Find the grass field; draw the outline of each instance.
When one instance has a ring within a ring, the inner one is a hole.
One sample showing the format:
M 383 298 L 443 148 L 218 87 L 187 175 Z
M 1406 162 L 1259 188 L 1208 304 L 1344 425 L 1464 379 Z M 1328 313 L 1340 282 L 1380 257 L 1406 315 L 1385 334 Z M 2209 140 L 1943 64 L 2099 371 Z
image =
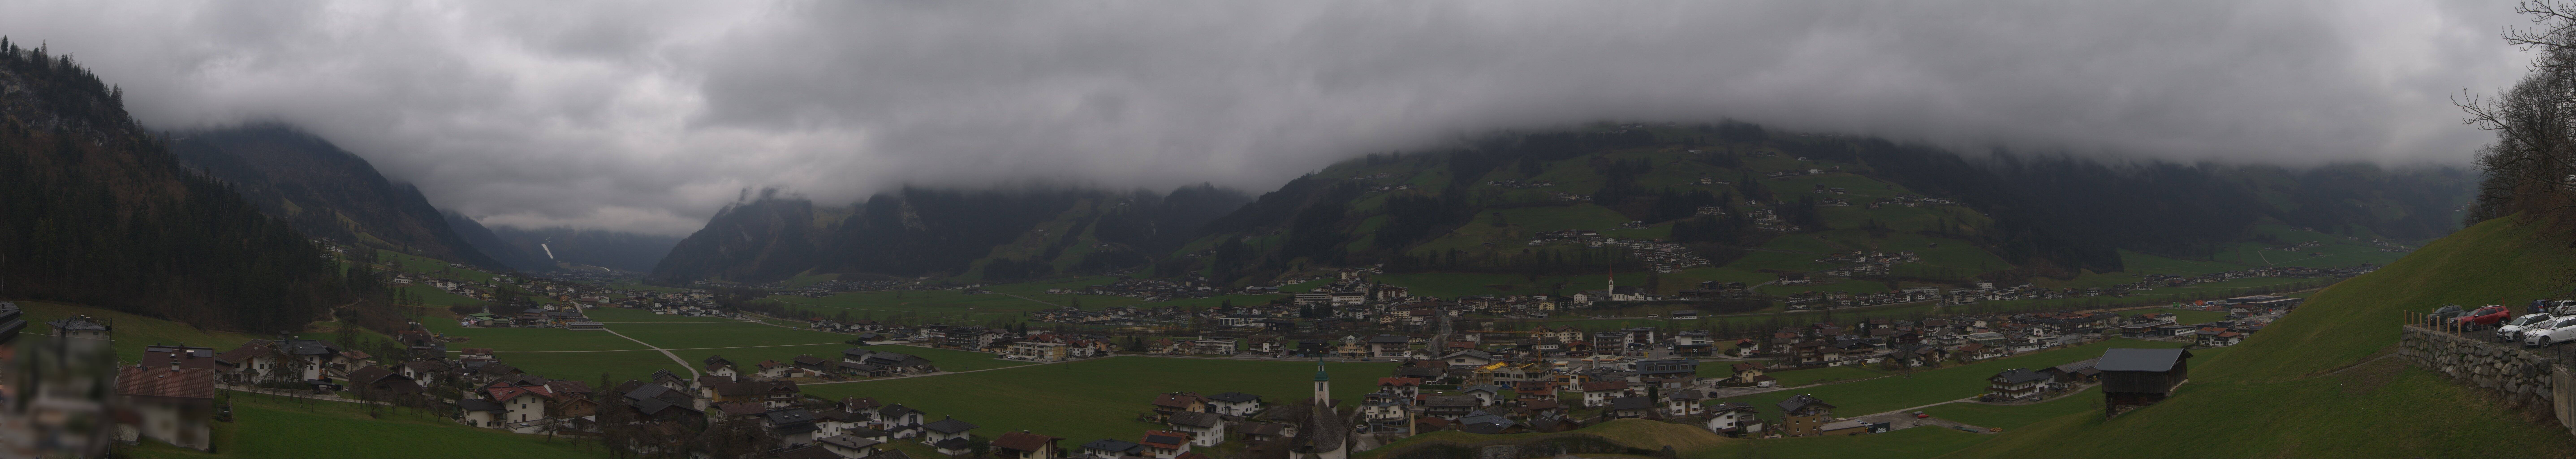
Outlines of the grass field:
M 465 426 L 419 410 L 403 409 L 382 418 L 369 418 L 357 404 L 293 399 L 227 391 L 234 407 L 236 423 L 215 423 L 216 455 L 159 445 L 130 451 L 136 457 L 341 458 L 359 457 L 378 458 L 531 458 L 604 457 L 607 453 L 595 444 Z
M 642 323 L 618 324 L 609 328 L 626 336 L 661 348 L 672 349 L 840 343 L 855 338 L 851 335 L 810 330 L 794 329 L 749 322 L 711 322 L 707 323 Z
M 1885 371 L 1857 366 L 1835 366 L 1822 368 L 1763 373 L 1778 379 L 1777 384 L 1782 387 L 1793 387 L 1819 383 L 1874 378 L 1890 375 Z
M 1194 391 L 1209 395 L 1233 391 L 1262 395 L 1269 403 L 1306 398 L 1314 368 L 1311 360 L 1255 361 L 1137 357 L 1117 357 L 974 373 L 807 386 L 804 393 L 834 400 L 844 396 L 862 396 L 922 409 L 935 419 L 947 415 L 982 426 L 980 432 L 1030 431 L 1066 438 L 1069 445 L 1105 438 L 1131 441 L 1145 431 L 1163 426 L 1136 421 L 1137 413 L 1147 411 L 1155 394 L 1176 391 Z M 1361 395 L 1375 390 L 1374 380 L 1393 371 L 1392 363 L 1332 363 L 1327 367 L 1334 376 L 1333 395 L 1347 403 L 1357 403 Z
M 2008 431 L 2039 422 L 2078 413 L 2099 413 L 2102 397 L 2098 388 L 2088 388 L 2082 391 L 2033 404 L 2004 406 L 1969 403 L 1954 403 L 1935 406 L 1921 410 L 1934 416 L 1976 426 L 2004 428 Z
M 1950 429 L 1926 427 L 1898 430 L 1883 434 L 1852 436 L 1824 436 L 1727 442 L 1720 447 L 1689 452 L 1681 457 L 1713 459 L 1742 458 L 1823 458 L 1846 459 L 1886 459 L 1934 457 L 1991 439 L 1992 435 L 1963 432 Z
M 529 352 L 496 354 L 500 361 L 531 374 L 552 378 L 587 382 L 597 384 L 601 374 L 610 375 L 610 384 L 630 379 L 644 379 L 657 370 L 668 370 L 685 378 L 691 375 L 690 371 L 659 352 L 646 350 L 601 352 Z
M 2389 351 L 2397 341 L 2402 312 L 2446 304 L 2515 303 L 2557 294 L 2557 280 L 2576 269 L 2576 253 L 2544 226 L 2513 217 L 2484 222 L 2439 240 L 2380 270 L 2316 292 L 2301 308 L 2223 354 L 2195 362 L 2191 381 L 2165 402 L 2106 421 L 2090 410 L 2039 422 L 1951 454 L 1960 457 L 2562 457 L 2576 451 L 2576 443 L 2552 421 L 2537 421 L 2501 406 L 2495 398 L 2395 359 L 2368 360 Z
M 120 361 L 136 361 L 141 359 L 143 347 L 157 343 L 212 347 L 219 352 L 232 349 L 252 339 L 269 338 L 273 337 L 231 332 L 205 330 L 177 322 L 152 318 L 100 308 L 61 303 L 19 300 L 15 302 L 24 310 L 24 319 L 30 324 L 21 333 L 28 335 L 41 335 L 50 333 L 52 328 L 44 323 L 76 315 L 84 315 L 112 322 L 115 340 L 113 344 Z

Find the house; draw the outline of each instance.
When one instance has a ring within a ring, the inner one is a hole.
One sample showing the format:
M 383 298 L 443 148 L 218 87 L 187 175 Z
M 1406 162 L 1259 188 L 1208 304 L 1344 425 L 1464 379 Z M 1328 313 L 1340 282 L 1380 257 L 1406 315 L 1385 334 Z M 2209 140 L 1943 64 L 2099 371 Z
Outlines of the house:
M 2064 384 L 2073 384 L 2094 382 L 2098 380 L 2100 372 L 2094 365 L 2100 359 L 2096 358 L 2061 365 L 2040 370 L 2051 375 L 2053 382 Z
M 953 456 L 966 454 L 971 452 L 968 438 L 971 430 L 980 427 L 973 424 L 956 420 L 951 417 L 944 417 L 942 421 L 931 422 L 922 426 L 925 433 L 921 442 L 937 449 L 940 453 Z
M 68 318 L 46 322 L 52 331 L 49 335 L 71 338 L 95 339 L 105 341 L 112 340 L 112 325 L 107 322 L 84 315 L 76 315 Z
M 1825 419 L 1830 418 L 1833 406 L 1806 394 L 1799 394 L 1776 404 L 1786 415 L 1782 427 L 1785 435 L 1793 437 L 1819 435 L 1823 430 Z
M 1456 420 L 1466 416 L 1477 408 L 1483 406 L 1476 397 L 1464 395 L 1433 395 L 1426 398 L 1424 402 L 1425 409 L 1424 414 L 1428 416 L 1451 420 Z
M 1707 406 L 1702 403 L 1705 399 L 1701 391 L 1694 389 L 1682 389 L 1664 393 L 1665 399 L 1661 401 L 1663 405 L 1664 415 L 1671 417 L 1683 417 L 1696 416 L 1706 413 Z
M 1237 353 L 1238 344 L 1232 339 L 1204 339 L 1189 340 L 1189 350 L 1190 354 L 1207 355 L 1232 355 Z
M 216 371 L 209 368 L 186 368 L 179 358 L 164 358 L 160 363 L 147 358 L 145 362 L 132 366 L 119 366 L 114 388 L 121 410 L 131 410 L 132 422 L 116 426 L 116 436 L 121 441 L 135 441 L 139 438 L 151 438 L 181 447 L 211 451 L 211 433 L 208 421 L 214 413 Z
M 1648 360 L 1635 362 L 1636 370 L 1640 378 L 1649 379 L 1695 376 L 1700 361 L 1695 359 L 1666 359 L 1664 360 Z
M 1469 349 L 1446 354 L 1439 359 L 1454 367 L 1462 367 L 1483 366 L 1493 363 L 1495 359 L 1491 354 L 1480 350 Z
M 1244 439 L 1253 442 L 1264 442 L 1295 437 L 1296 428 L 1288 424 L 1272 422 L 1264 422 L 1252 424 L 1243 428 Z
M 1192 445 L 1188 433 L 1168 431 L 1150 431 L 1145 433 L 1137 444 L 1142 445 L 1146 455 L 1161 459 L 1173 459 L 1188 452 Z
M 2192 356 L 2188 351 L 2180 349 L 2150 349 L 2110 348 L 2096 361 L 2095 368 L 2100 371 L 2101 386 L 2106 398 L 2106 417 L 2116 416 L 2122 407 L 2142 407 L 2160 402 L 2172 394 L 2174 389 L 2188 379 L 2187 360 Z
M 502 428 L 507 415 L 508 409 L 500 403 L 484 399 L 470 399 L 461 399 L 456 402 L 460 410 L 458 421 L 469 426 L 489 428 Z
M 1173 413 L 1169 418 L 1168 424 L 1172 430 L 1190 434 L 1191 444 L 1201 447 L 1211 447 L 1223 442 L 1225 438 L 1227 423 L 1223 417 L 1214 413 L 1184 411 Z
M 1208 402 L 1214 413 L 1222 415 L 1248 417 L 1259 413 L 1262 409 L 1261 396 L 1236 392 L 1227 392 L 1208 397 Z
M 1768 365 L 1758 362 L 1741 362 L 1731 365 L 1732 375 L 1723 385 L 1734 387 L 1752 387 L 1762 385 L 1768 385 L 1776 381 L 1776 378 L 1765 375 Z
M 878 409 L 875 413 L 880 428 L 888 432 L 889 438 L 912 438 L 922 435 L 918 427 L 924 424 L 925 414 L 918 410 L 909 408 L 899 403 Z
M 1099 459 L 1119 459 L 1125 457 L 1145 455 L 1145 446 L 1137 443 L 1110 439 L 1101 439 L 1082 445 L 1079 455 L 1086 458 Z
M 2213 347 L 2223 347 L 2240 343 L 2244 338 L 2244 333 L 2222 329 L 2215 330 L 2205 330 L 2197 335 L 2197 344 Z
M 1152 403 L 1154 414 L 1163 420 L 1168 420 L 1173 414 L 1181 412 L 1209 412 L 1208 399 L 1195 392 L 1175 392 L 1159 394 Z
M 1005 355 L 1016 357 L 1021 359 L 1042 362 L 1051 362 L 1065 360 L 1069 355 L 1069 344 L 1060 342 L 1017 341 L 1010 344 Z
M 1655 411 L 1656 403 L 1650 398 L 1639 396 L 1621 397 L 1611 399 L 1608 407 L 1604 414 L 1612 418 L 1643 418 Z
M 1582 383 L 1579 387 L 1584 394 L 1584 407 L 1600 407 L 1607 406 L 1612 398 L 1628 396 L 1630 392 L 1628 381 L 1599 381 Z
M 1519 433 L 1526 431 L 1525 427 L 1516 421 L 1500 415 L 1478 412 L 1466 417 L 1461 418 L 1456 425 L 1458 430 L 1463 432 L 1489 435 Z
M 1961 362 L 1971 362 L 1995 358 L 2003 355 L 2000 346 L 1993 346 L 1982 343 L 1971 343 L 1963 345 L 1954 354 Z
M 1369 356 L 1380 358 L 1407 358 L 1411 353 L 1410 338 L 1404 336 L 1386 335 L 1372 336 L 1366 340 Z
M 884 443 L 878 440 L 850 435 L 836 435 L 817 439 L 815 444 L 843 458 L 869 458 L 875 455 L 875 447 Z
M 2033 371 L 2024 368 L 2015 368 L 2002 371 L 1989 378 L 1989 393 L 1984 397 L 1991 402 L 2025 401 L 2039 398 L 2046 383 L 2054 379 L 2049 373 Z
M 1764 424 L 1754 406 L 1746 403 L 1723 403 L 1711 407 L 1709 416 L 1703 426 L 1711 432 L 1738 437 L 1749 437 L 1758 435 L 1762 432 Z
M 1058 449 L 1057 444 L 1063 438 L 1034 434 L 1025 430 L 1006 433 L 990 442 L 995 457 L 1006 459 L 1053 459 Z
M 762 424 L 774 440 L 791 447 L 813 443 L 815 434 L 821 429 L 816 422 L 818 418 L 804 408 L 789 408 L 765 411 L 761 416 Z
M 1408 401 L 1412 400 L 1418 395 L 1422 379 L 1411 377 L 1388 377 L 1379 379 L 1379 393 L 1384 393 Z

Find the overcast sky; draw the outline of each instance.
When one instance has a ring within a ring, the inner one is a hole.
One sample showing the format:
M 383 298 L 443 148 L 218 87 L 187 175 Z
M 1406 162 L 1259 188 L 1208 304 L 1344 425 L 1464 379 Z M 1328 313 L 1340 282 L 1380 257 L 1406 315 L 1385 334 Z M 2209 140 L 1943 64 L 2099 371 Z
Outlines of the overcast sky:
M 1791 129 L 1867 134 L 1965 147 L 2300 164 L 2347 160 L 2462 163 L 2487 136 L 2460 123 L 2452 94 L 2494 91 L 2519 77 L 2527 58 L 2497 38 L 2501 27 L 2526 24 L 2506 1 L 1935 1 L 1627 2 L 1418 1 L 668 2 L 227 2 L 18 0 L 0 4 L 0 34 L 72 54 L 127 91 L 127 104 L 145 123 L 174 130 L 270 119 L 302 126 L 370 159 L 389 176 L 419 184 L 434 203 L 497 225 L 578 227 L 685 235 L 746 188 L 776 187 L 839 203 L 894 185 L 979 186 L 1035 180 L 1159 188 L 1207 180 L 1256 192 L 1358 153 L 1430 147 L 1471 132 L 1610 119 L 1690 122 L 1731 118 Z

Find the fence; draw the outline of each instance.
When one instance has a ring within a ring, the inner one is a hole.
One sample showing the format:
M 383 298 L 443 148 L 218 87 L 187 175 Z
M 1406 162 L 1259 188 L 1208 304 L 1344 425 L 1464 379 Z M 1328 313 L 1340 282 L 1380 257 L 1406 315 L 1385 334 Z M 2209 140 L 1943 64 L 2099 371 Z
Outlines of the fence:
M 2536 347 L 2524 346 L 2520 338 L 2526 335 L 2507 336 L 2498 332 L 2499 326 L 2464 323 L 2455 319 L 2460 316 L 2436 317 L 2428 313 L 2408 311 L 2404 313 L 2406 324 L 2426 331 L 2446 334 L 2465 339 L 2486 343 L 2522 347 L 2524 351 L 2556 359 L 2560 362 L 2576 362 L 2576 341 L 2559 342 Z

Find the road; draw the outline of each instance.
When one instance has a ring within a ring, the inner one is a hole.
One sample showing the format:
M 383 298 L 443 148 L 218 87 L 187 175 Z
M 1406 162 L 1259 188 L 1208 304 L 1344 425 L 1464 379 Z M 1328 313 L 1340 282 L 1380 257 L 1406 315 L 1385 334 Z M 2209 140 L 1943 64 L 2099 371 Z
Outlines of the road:
M 656 347 L 650 344 L 627 336 L 612 329 L 602 328 L 602 330 L 607 331 L 614 335 L 618 336 L 648 347 L 665 355 L 684 369 L 691 373 L 690 379 L 694 380 L 700 376 L 696 366 L 687 362 L 668 350 Z

